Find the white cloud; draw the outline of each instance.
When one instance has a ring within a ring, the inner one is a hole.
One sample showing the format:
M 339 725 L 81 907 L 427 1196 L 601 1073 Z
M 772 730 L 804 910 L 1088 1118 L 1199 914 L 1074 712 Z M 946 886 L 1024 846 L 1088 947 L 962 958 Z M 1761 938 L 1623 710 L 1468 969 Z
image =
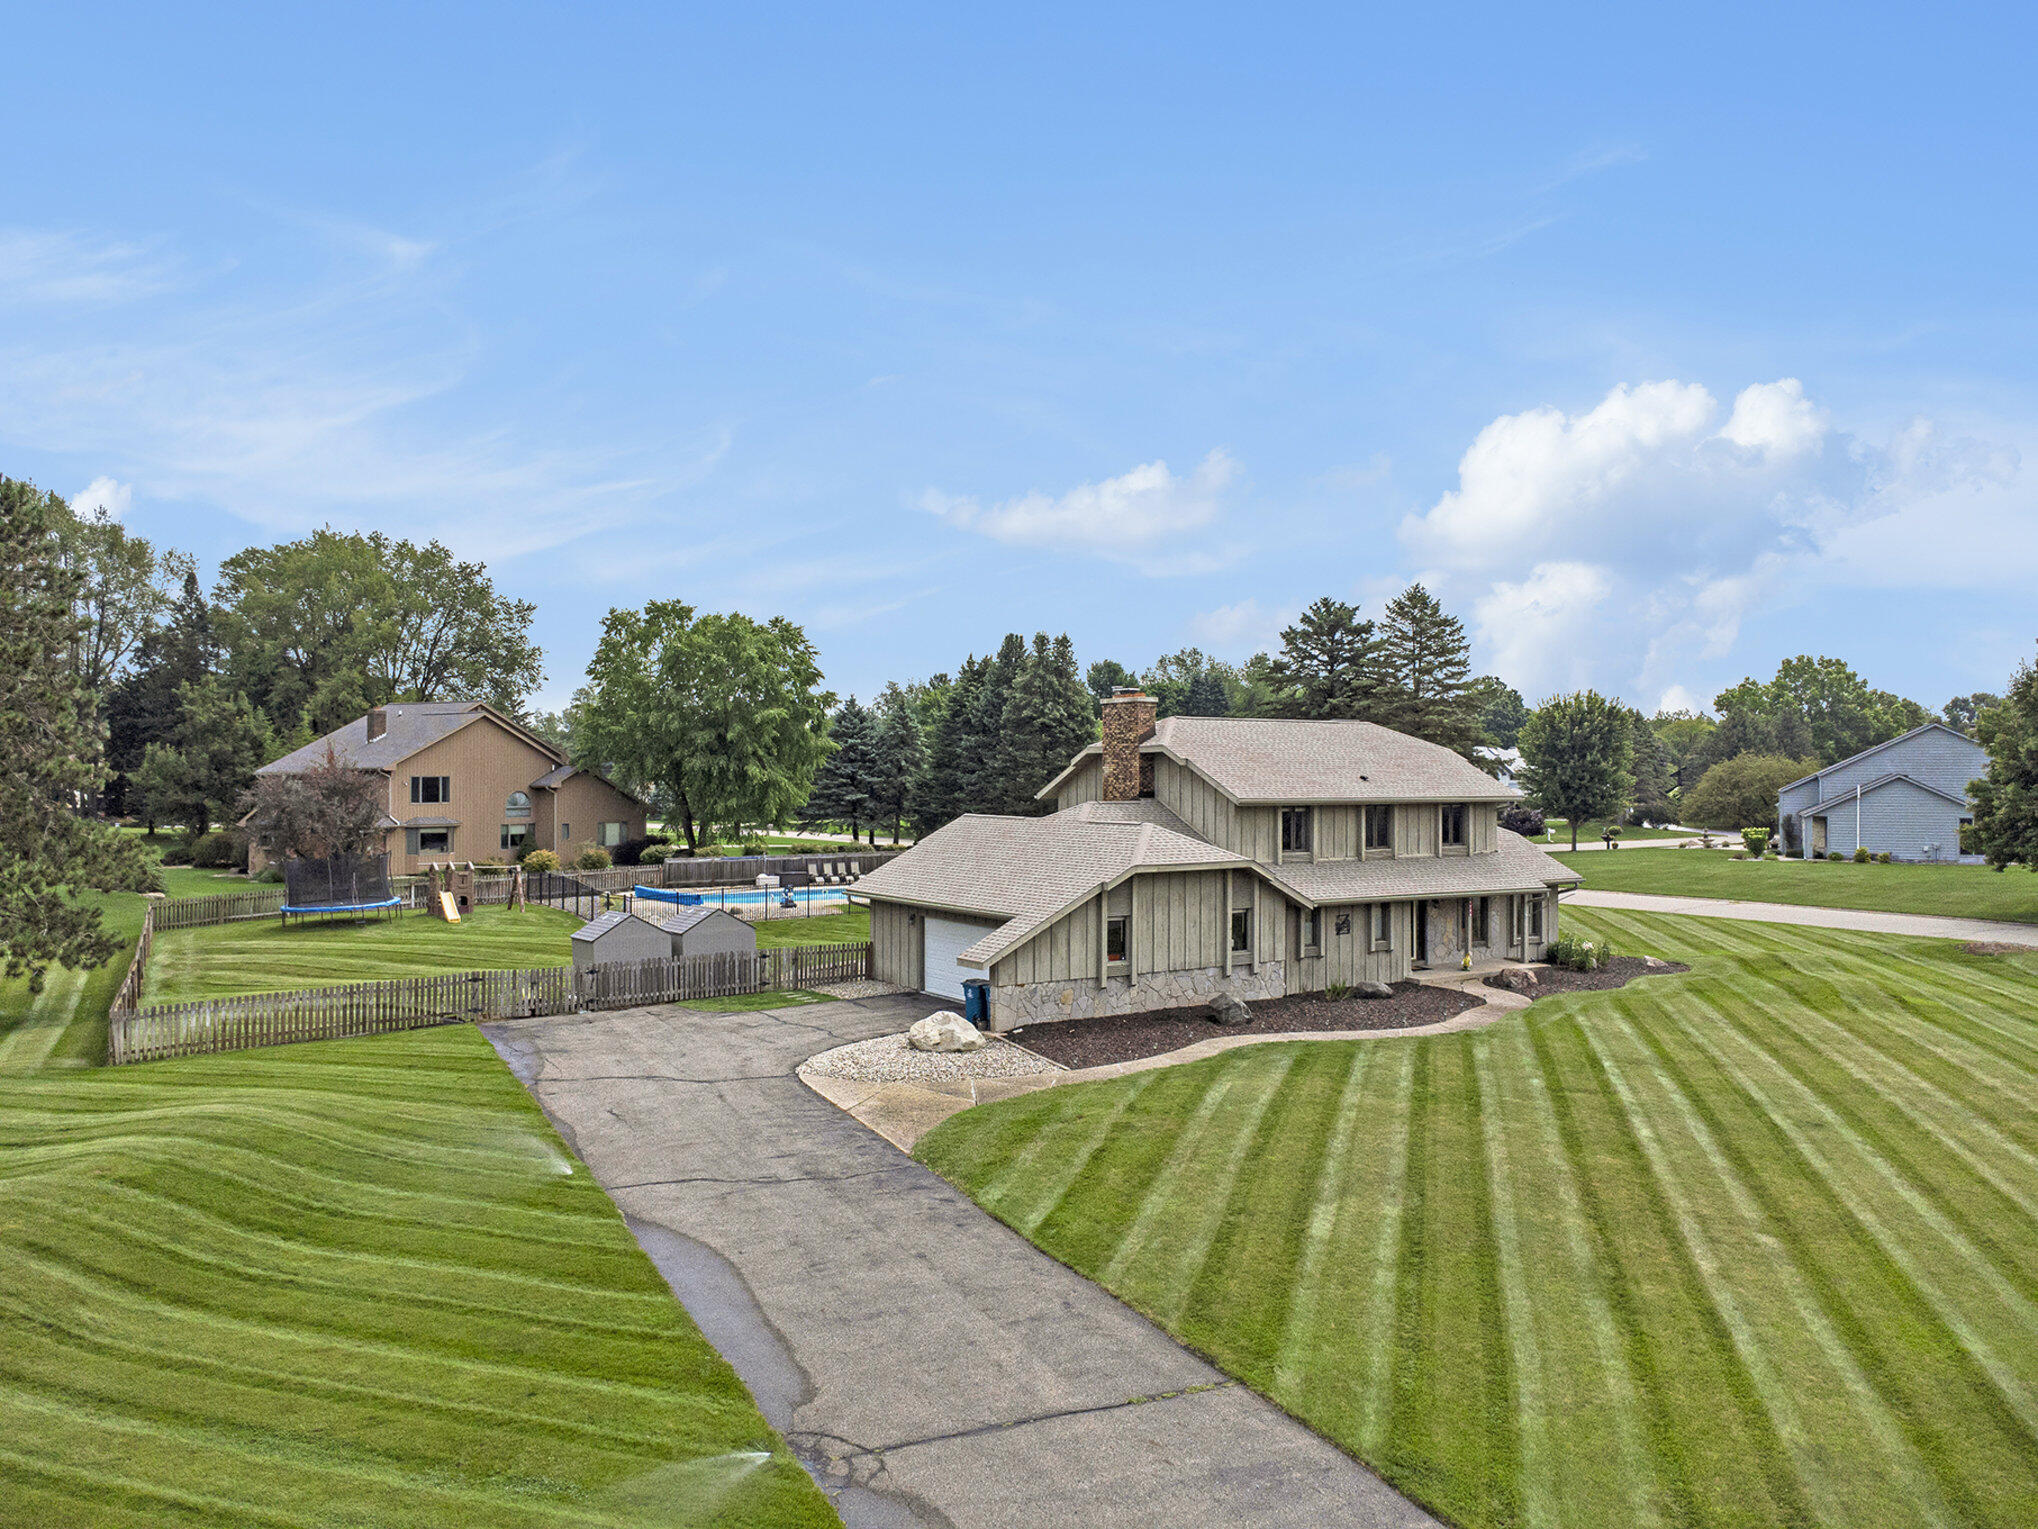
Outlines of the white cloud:
M 132 502 L 132 485 L 118 482 L 111 477 L 102 475 L 94 478 L 88 486 L 71 499 L 71 508 L 81 517 L 102 513 L 112 519 L 119 519 L 128 511 Z
M 1794 455 L 1817 445 L 1827 431 L 1827 415 L 1805 398 L 1800 380 L 1788 377 L 1774 383 L 1749 385 L 1737 397 L 1729 420 L 1720 432 L 1720 438 L 1744 448 L 1780 455 Z
M 1522 581 L 1495 581 L 1473 606 L 1473 625 L 1492 669 L 1532 699 L 1591 682 L 1598 664 L 1593 634 L 1598 608 L 1613 588 L 1606 569 L 1580 561 L 1539 562 Z
M 1661 693 L 1654 709 L 1654 713 L 1673 712 L 1684 712 L 1699 713 L 1707 708 L 1682 684 L 1673 684 Z
M 1240 476 L 1236 462 L 1217 448 L 1186 476 L 1176 476 L 1162 459 L 1140 465 L 1119 476 L 1077 486 L 1057 495 L 1036 491 L 987 506 L 976 499 L 929 489 L 921 495 L 920 507 L 955 525 L 1009 545 L 1092 552 L 1157 572 L 1201 571 L 1221 563 L 1223 556 L 1204 546 L 1185 554 L 1176 546 L 1179 536 L 1211 528 L 1221 514 L 1225 492 Z
M 103 305 L 129 301 L 161 292 L 174 283 L 169 269 L 148 246 L 125 241 L 93 238 L 76 232 L 15 228 L 0 230 L 0 305 Z
M 1191 633 L 1199 644 L 1221 657 L 1243 657 L 1278 646 L 1280 632 L 1296 620 L 1299 610 L 1292 606 L 1264 609 L 1256 598 L 1250 598 L 1194 615 L 1188 623 Z

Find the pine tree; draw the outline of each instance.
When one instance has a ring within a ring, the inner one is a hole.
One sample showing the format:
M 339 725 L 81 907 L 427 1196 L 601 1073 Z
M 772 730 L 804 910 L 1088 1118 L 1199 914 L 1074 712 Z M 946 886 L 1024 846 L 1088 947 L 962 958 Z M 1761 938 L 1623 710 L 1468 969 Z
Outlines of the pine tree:
M 831 717 L 827 735 L 834 748 L 816 771 L 812 790 L 797 820 L 804 826 L 830 822 L 846 823 L 852 839 L 858 838 L 863 823 L 874 823 L 876 814 L 883 810 L 876 798 L 878 755 L 876 728 L 872 713 L 850 696 Z
M 1355 606 L 1326 597 L 1315 601 L 1296 622 L 1281 633 L 1282 653 L 1268 665 L 1267 676 L 1274 688 L 1272 703 L 1274 715 L 1322 719 L 1377 719 L 1379 682 L 1377 641 L 1373 622 L 1360 620 Z
M 1646 717 L 1638 710 L 1629 710 L 1632 777 L 1632 817 L 1639 822 L 1665 823 L 1672 819 L 1674 810 L 1670 802 L 1671 769 L 1669 753 Z
M 1066 634 L 1052 642 L 1043 633 L 1037 634 L 1007 701 L 996 768 L 1009 790 L 1002 810 L 1017 815 L 1051 812 L 1052 804 L 1038 801 L 1034 794 L 1062 771 L 1075 754 L 1096 737 L 1097 725 L 1091 713 L 1090 695 L 1077 670 L 1072 644 Z
M 964 662 L 946 693 L 945 704 L 927 747 L 927 763 L 915 787 L 909 810 L 919 835 L 924 836 L 969 810 L 965 799 L 969 729 L 991 660 L 971 656 Z
M 1230 714 L 1230 700 L 1221 672 L 1213 665 L 1198 672 L 1190 682 L 1184 694 L 1179 715 L 1195 717 L 1222 717 Z
M 1454 750 L 1470 759 L 1483 740 L 1478 702 L 1468 686 L 1469 645 L 1460 622 L 1448 614 L 1420 583 L 1412 585 L 1388 604 L 1379 631 L 1383 694 L 1379 720 L 1394 729 Z
M 148 744 L 167 740 L 179 720 L 178 690 L 181 685 L 199 683 L 218 668 L 219 653 L 210 612 L 194 571 L 185 571 L 181 593 L 164 624 L 142 638 L 133 672 L 115 687 L 109 699 L 107 762 L 115 774 L 108 791 L 108 804 L 116 813 L 136 810 L 139 793 L 132 790 L 131 777 L 139 767 Z
M 920 725 L 912 700 L 898 683 L 888 683 L 873 711 L 876 717 L 873 811 L 876 821 L 890 820 L 894 845 L 899 842 L 904 821 L 910 810 L 914 793 L 927 761 Z
M 1004 638 L 996 655 L 989 661 L 965 721 L 960 793 L 961 811 L 994 814 L 1023 811 L 1027 795 L 998 765 L 1004 746 L 1004 714 L 1028 655 L 1025 640 L 1013 632 Z
M 165 739 L 148 744 L 133 781 L 152 820 L 185 824 L 194 835 L 206 832 L 213 822 L 232 817 L 237 801 L 253 782 L 254 770 L 279 754 L 266 718 L 238 691 L 230 690 L 222 677 L 210 676 L 199 682 L 178 687 L 179 720 Z
M 121 943 L 103 928 L 100 908 L 73 900 L 77 892 L 128 890 L 145 886 L 150 876 L 140 844 L 111 826 L 82 818 L 75 805 L 98 790 L 106 778 L 95 699 L 73 668 L 53 660 L 83 642 L 82 623 L 75 611 L 83 576 L 65 563 L 54 517 L 59 502 L 26 483 L 0 477 L 0 946 L 9 978 L 27 974 L 30 992 L 39 992 L 51 963 L 78 969 L 99 966 L 115 954 Z

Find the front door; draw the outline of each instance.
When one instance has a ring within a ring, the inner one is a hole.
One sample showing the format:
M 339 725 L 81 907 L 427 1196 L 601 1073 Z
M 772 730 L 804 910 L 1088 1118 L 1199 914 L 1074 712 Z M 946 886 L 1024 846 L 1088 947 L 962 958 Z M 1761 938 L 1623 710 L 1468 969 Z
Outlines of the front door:
M 1814 856 L 1823 857 L 1827 851 L 1827 819 L 1822 816 L 1812 818 L 1811 847 Z
M 1421 968 L 1428 964 L 1429 939 L 1429 917 L 1432 904 L 1427 901 L 1418 901 L 1414 906 L 1415 947 L 1413 963 Z

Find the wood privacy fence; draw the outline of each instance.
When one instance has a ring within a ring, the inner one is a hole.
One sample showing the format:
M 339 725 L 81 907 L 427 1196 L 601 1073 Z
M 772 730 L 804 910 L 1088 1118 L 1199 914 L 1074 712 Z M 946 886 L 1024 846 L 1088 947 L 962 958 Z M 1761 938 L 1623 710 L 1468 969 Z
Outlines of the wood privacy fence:
M 568 967 L 467 972 L 167 1005 L 114 1010 L 109 1017 L 108 1062 L 116 1065 L 303 1041 L 346 1038 L 470 1021 L 551 1015 L 757 993 L 865 977 L 870 973 L 871 945 L 863 943 L 794 947 L 600 966 L 579 973 Z
M 154 929 L 161 930 L 194 927 L 275 914 L 284 904 L 287 895 L 281 886 L 256 890 L 163 900 L 151 899 Z

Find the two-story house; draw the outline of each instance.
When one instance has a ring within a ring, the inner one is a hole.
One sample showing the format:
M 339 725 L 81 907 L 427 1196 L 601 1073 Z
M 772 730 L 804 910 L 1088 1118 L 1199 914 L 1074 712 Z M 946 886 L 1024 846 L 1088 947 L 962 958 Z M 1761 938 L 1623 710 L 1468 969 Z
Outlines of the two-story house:
M 391 703 L 257 769 L 257 775 L 300 772 L 325 761 L 329 744 L 341 762 L 384 778 L 385 810 L 380 821 L 392 873 L 400 874 L 451 861 L 515 860 L 525 848 L 553 848 L 565 862 L 590 845 L 609 847 L 645 833 L 646 805 L 593 771 L 573 767 L 563 752 L 484 701 Z M 268 848 L 257 841 L 250 845 L 250 871 L 259 871 L 269 861 Z
M 1932 722 L 1897 736 L 1779 788 L 1777 829 L 1782 853 L 1816 859 L 1834 853 L 1851 856 L 1858 848 L 1900 860 L 1947 861 L 1960 859 L 1960 828 L 1973 820 L 1968 785 L 1988 772 L 1989 756 L 1977 741 L 1942 723 Z
M 963 816 L 855 884 L 870 899 L 876 976 L 907 987 L 960 998 L 965 977 L 988 979 L 992 1028 L 1200 1004 L 1223 990 L 1248 999 L 1405 977 L 1412 969 L 1491 957 L 1536 960 L 1557 933 L 1556 888 L 1576 883 L 1576 873 L 1497 824 L 1499 808 L 1520 796 L 1453 752 L 1368 722 L 1155 717 L 1155 701 L 1135 689 L 1104 702 L 1102 736 L 1038 793 L 1058 809 L 1046 817 Z

